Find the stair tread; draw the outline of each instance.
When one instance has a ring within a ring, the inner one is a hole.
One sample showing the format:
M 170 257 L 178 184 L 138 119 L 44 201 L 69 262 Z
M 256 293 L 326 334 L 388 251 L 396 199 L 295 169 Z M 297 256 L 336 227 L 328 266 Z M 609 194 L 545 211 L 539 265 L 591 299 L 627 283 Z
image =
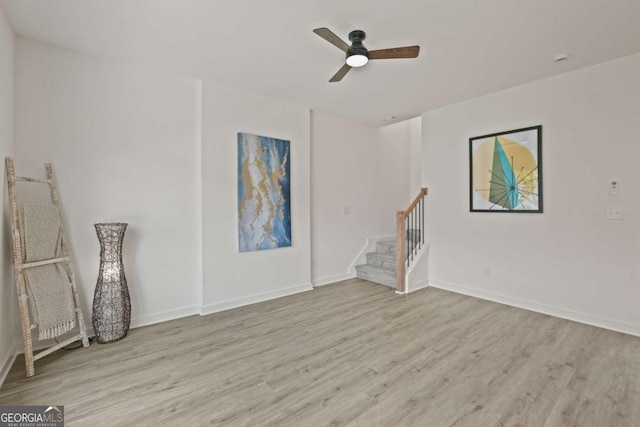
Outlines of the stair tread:
M 364 264 L 360 265 L 356 265 L 356 270 L 372 271 L 373 272 L 386 274 L 384 273 L 387 273 L 395 276 L 395 269 L 392 269 L 375 265 L 369 264 Z
M 370 252 L 365 255 L 367 256 L 382 258 L 385 258 L 395 260 L 396 256 L 394 253 L 382 252 Z

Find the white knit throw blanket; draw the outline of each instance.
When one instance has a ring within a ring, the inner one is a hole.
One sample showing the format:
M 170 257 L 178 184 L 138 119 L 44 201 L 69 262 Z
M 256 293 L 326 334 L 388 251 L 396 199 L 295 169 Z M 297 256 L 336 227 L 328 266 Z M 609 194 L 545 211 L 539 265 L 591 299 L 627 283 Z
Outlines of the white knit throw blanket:
M 75 328 L 76 320 L 71 283 L 67 272 L 60 263 L 56 263 L 25 269 L 25 277 L 32 315 L 32 319 L 38 327 L 40 339 L 50 339 L 64 334 Z M 52 204 L 44 205 L 20 205 L 20 218 L 22 234 L 23 259 L 25 263 L 46 260 L 62 256 L 61 244 L 62 238 L 61 220 L 57 207 Z

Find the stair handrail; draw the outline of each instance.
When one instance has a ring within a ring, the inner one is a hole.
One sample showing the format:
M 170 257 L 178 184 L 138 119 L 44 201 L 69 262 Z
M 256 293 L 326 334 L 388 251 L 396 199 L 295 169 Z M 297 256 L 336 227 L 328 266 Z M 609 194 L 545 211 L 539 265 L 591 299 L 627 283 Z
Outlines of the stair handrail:
M 396 263 L 396 281 L 397 285 L 396 290 L 399 293 L 405 293 L 406 288 L 405 279 L 405 272 L 411 264 L 413 257 L 424 244 L 424 200 L 428 193 L 428 188 L 421 188 L 420 192 L 406 210 L 398 210 L 396 214 L 396 246 L 397 250 Z M 414 231 L 417 227 L 419 234 L 417 240 L 414 235 Z

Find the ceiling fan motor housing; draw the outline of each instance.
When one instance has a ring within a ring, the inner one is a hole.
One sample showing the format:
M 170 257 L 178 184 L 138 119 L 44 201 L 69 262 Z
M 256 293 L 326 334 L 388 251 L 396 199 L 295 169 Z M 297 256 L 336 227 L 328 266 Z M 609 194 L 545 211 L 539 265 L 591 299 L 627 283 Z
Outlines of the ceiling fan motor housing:
M 368 50 L 364 46 L 362 42 L 366 37 L 365 32 L 360 30 L 354 30 L 349 33 L 349 40 L 352 42 L 350 50 L 347 52 L 346 57 L 348 58 L 354 55 L 360 55 L 364 56 L 368 58 L 369 56 Z

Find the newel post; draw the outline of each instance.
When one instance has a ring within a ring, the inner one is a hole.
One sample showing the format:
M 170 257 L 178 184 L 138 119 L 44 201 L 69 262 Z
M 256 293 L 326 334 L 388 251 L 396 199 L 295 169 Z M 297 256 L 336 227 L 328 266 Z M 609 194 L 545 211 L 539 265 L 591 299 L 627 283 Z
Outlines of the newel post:
M 405 211 L 397 211 L 396 216 L 396 245 L 397 249 L 396 262 L 396 284 L 397 282 L 396 291 L 399 293 L 405 293 L 405 243 L 404 241 Z

